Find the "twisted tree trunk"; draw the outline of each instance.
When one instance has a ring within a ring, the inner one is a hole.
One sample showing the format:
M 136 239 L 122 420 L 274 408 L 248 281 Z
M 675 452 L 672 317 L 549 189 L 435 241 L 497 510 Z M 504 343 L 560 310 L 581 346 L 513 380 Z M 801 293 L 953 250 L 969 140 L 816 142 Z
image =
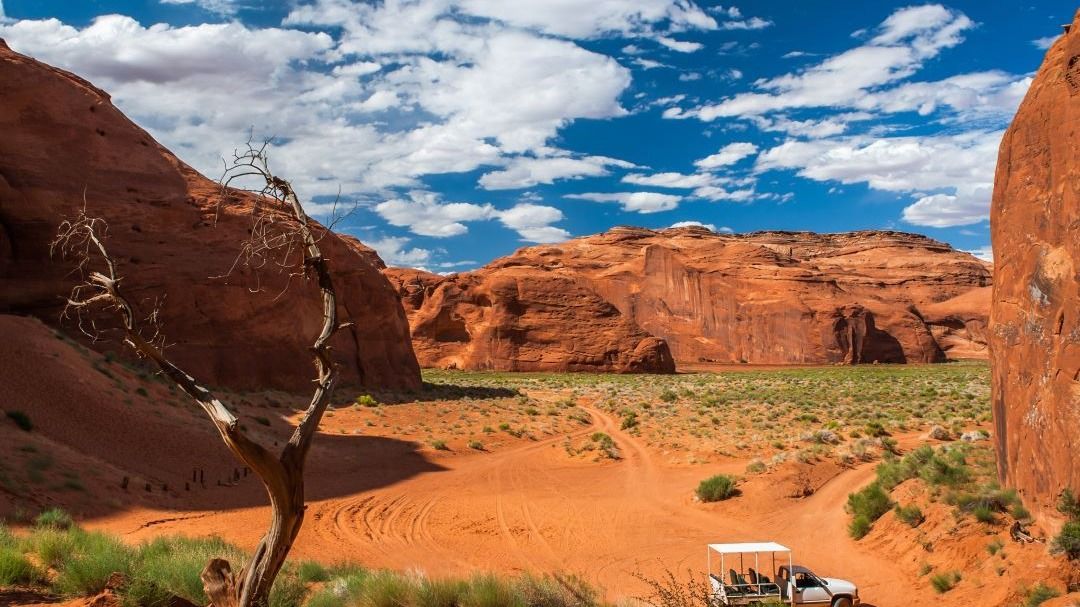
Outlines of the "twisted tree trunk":
M 234 573 L 230 564 L 222 559 L 213 559 L 201 574 L 205 592 L 214 607 L 264 607 L 268 605 L 271 589 L 302 526 L 305 512 L 304 467 L 312 441 L 329 402 L 337 371 L 330 357 L 329 341 L 339 328 L 335 289 L 327 260 L 322 255 L 307 215 L 289 183 L 272 175 L 267 167 L 264 151 L 249 147 L 249 152 L 236 158 L 233 168 L 243 167 L 246 175 L 260 175 L 266 182 L 262 195 L 282 204 L 287 215 L 287 227 L 269 236 L 261 230 L 255 247 L 260 253 L 284 249 L 286 259 L 294 244 L 303 251 L 302 264 L 296 273 L 315 278 L 322 300 L 322 327 L 312 346 L 316 373 L 315 388 L 305 414 L 278 457 L 243 433 L 235 415 L 204 386 L 168 360 L 162 349 L 142 335 L 134 310 L 120 289 L 121 279 L 99 233 L 108 229 L 103 220 L 87 217 L 84 211 L 76 220 L 64 222 L 53 245 L 67 255 L 77 255 L 79 269 L 88 270 L 87 281 L 74 289 L 66 307 L 80 314 L 91 306 L 103 306 L 118 313 L 125 341 L 137 354 L 154 362 L 157 367 L 204 410 L 233 454 L 254 472 L 262 482 L 270 499 L 271 521 L 269 528 L 249 560 L 239 572 Z M 94 258 L 100 258 L 104 271 L 88 271 Z

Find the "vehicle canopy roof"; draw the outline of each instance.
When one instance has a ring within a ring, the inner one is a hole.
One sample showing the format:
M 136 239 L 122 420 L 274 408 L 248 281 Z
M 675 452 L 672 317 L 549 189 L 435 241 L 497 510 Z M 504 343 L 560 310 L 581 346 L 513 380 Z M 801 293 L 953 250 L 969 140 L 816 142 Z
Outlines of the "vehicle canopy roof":
M 749 542 L 745 543 L 721 543 L 709 544 L 709 549 L 721 554 L 756 553 L 783 552 L 790 552 L 789 548 L 774 542 Z
M 794 574 L 801 573 L 815 575 L 811 570 L 803 566 L 798 565 L 794 565 L 789 568 L 787 565 L 783 565 L 779 569 L 786 570 L 790 569 L 791 573 Z

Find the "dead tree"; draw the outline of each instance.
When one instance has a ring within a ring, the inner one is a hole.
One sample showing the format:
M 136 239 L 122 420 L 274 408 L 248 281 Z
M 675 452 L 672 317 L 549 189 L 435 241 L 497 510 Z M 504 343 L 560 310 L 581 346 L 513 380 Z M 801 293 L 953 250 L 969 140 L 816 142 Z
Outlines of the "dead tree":
M 246 435 L 235 415 L 203 385 L 169 360 L 156 325 L 157 309 L 141 319 L 122 289 L 123 278 L 106 247 L 108 226 L 103 219 L 87 216 L 85 207 L 76 218 L 63 222 L 52 245 L 53 252 L 73 261 L 82 279 L 68 298 L 64 315 L 76 318 L 80 329 L 96 340 L 103 329 L 95 322 L 91 311 L 110 311 L 124 342 L 140 357 L 148 359 L 205 411 L 228 448 L 262 480 L 269 497 L 272 513 L 271 525 L 241 571 L 234 573 L 228 561 L 214 558 L 201 573 L 205 591 L 214 607 L 265 607 L 272 587 L 302 525 L 305 511 L 304 466 L 314 435 L 327 407 L 337 374 L 328 343 L 339 327 L 335 289 L 328 263 L 319 248 L 320 237 L 330 230 L 311 222 L 289 182 L 272 175 L 267 162 L 266 145 L 258 148 L 248 144 L 246 152 L 236 153 L 222 180 L 224 197 L 235 195 L 229 186 L 235 179 L 255 179 L 261 185 L 255 191 L 254 222 L 251 237 L 243 243 L 233 269 L 243 265 L 257 270 L 272 263 L 287 275 L 287 283 L 297 278 L 315 280 L 322 299 L 322 326 L 312 345 L 315 370 L 315 387 L 305 414 L 278 455 Z

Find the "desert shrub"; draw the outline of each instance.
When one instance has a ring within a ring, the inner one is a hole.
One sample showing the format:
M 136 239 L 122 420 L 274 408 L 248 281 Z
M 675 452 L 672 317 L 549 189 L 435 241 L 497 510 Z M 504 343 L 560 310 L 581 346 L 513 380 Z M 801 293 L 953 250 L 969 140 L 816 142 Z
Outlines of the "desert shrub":
M 0 587 L 15 585 L 32 585 L 43 579 L 43 574 L 25 555 L 13 546 L 0 546 Z
M 1052 543 L 1052 549 L 1056 552 L 1063 553 L 1070 559 L 1080 559 L 1080 520 L 1073 520 L 1066 523 L 1062 528 L 1060 532 L 1054 539 Z
M 696 494 L 701 501 L 706 502 L 713 502 L 725 500 L 738 495 L 737 480 L 732 476 L 723 474 L 719 474 L 701 481 L 696 490 Z
M 18 427 L 24 431 L 28 432 L 33 429 L 33 424 L 27 414 L 21 411 L 14 410 L 6 412 L 6 416 L 13 421 L 16 425 Z
M 377 407 L 379 403 L 375 398 L 368 394 L 364 394 L 356 397 L 355 402 L 359 405 L 365 407 Z
M 874 438 L 891 436 L 890 434 L 880 422 L 876 421 L 866 423 L 865 430 L 866 435 Z
M 895 510 L 896 516 L 902 521 L 912 527 L 917 527 L 926 519 L 918 505 L 912 504 L 908 506 L 904 506 L 896 505 Z
M 443 451 L 450 450 L 445 440 L 434 440 L 431 444 L 433 448 L 437 450 Z
M 860 539 L 869 533 L 872 528 L 872 522 L 864 515 L 859 514 L 853 517 L 848 526 L 848 531 L 850 536 L 855 539 Z
M 480 441 L 476 440 L 472 440 L 467 443 L 468 448 L 475 450 L 482 451 L 484 450 L 484 446 Z
M 749 474 L 759 474 L 764 472 L 767 470 L 767 466 L 764 462 L 759 459 L 755 459 L 748 464 L 745 471 Z
M 991 555 L 995 555 L 1004 547 L 1004 543 L 999 539 L 995 539 L 986 546 L 987 552 Z
M 944 572 L 936 574 L 930 577 L 930 581 L 931 585 L 938 594 L 943 594 L 951 590 L 961 580 L 961 574 L 958 572 Z
M 623 414 L 620 429 L 625 430 L 632 429 L 638 425 L 638 421 L 636 413 L 632 411 L 628 411 Z
M 1018 521 L 1030 521 L 1032 518 L 1030 513 L 1022 503 L 1014 504 L 1010 509 L 1010 513 L 1013 518 Z
M 1060 592 L 1054 588 L 1041 583 L 1029 589 L 1025 595 L 1024 607 L 1037 607 L 1047 601 L 1060 595 Z
M 59 508 L 53 508 L 42 512 L 34 519 L 34 525 L 38 528 L 68 529 L 74 526 L 74 522 L 71 516 L 65 511 Z
M 861 519 L 858 525 L 849 525 L 849 534 L 855 539 L 861 539 L 869 530 L 870 526 L 890 509 L 893 505 L 888 494 L 882 487 L 879 482 L 875 481 L 859 491 L 848 495 L 847 509 L 853 516 L 853 524 L 856 519 Z
M 669 403 L 675 402 L 678 398 L 678 394 L 670 388 L 665 388 L 659 396 L 660 400 Z
M 1075 520 L 1080 519 L 1080 500 L 1078 500 L 1071 489 L 1065 488 L 1059 497 L 1057 507 L 1060 512 L 1071 519 Z
M 993 509 L 986 505 L 977 505 L 972 509 L 972 513 L 976 520 L 982 523 L 989 524 L 995 523 L 997 519 Z

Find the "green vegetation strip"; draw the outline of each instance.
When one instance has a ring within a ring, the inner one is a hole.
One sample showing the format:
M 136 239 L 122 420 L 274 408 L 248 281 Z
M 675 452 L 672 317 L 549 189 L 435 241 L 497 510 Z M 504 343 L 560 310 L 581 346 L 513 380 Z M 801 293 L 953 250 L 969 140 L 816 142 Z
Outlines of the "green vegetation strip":
M 247 559 L 242 551 L 218 538 L 161 537 L 135 546 L 127 545 L 114 536 L 80 529 L 64 511 L 52 510 L 41 514 L 28 534 L 17 534 L 0 524 L 0 586 L 38 587 L 66 597 L 90 596 L 102 591 L 116 573 L 124 580 L 117 593 L 125 607 L 166 607 L 174 595 L 197 604 L 208 604 L 199 575 L 210 558 L 225 558 L 237 567 Z M 309 561 L 287 563 L 273 589 L 269 607 L 360 607 L 590 607 L 600 605 L 596 591 L 577 578 L 562 576 L 515 576 L 478 575 L 465 579 L 430 579 L 421 575 L 366 569 L 352 565 L 328 567 Z

